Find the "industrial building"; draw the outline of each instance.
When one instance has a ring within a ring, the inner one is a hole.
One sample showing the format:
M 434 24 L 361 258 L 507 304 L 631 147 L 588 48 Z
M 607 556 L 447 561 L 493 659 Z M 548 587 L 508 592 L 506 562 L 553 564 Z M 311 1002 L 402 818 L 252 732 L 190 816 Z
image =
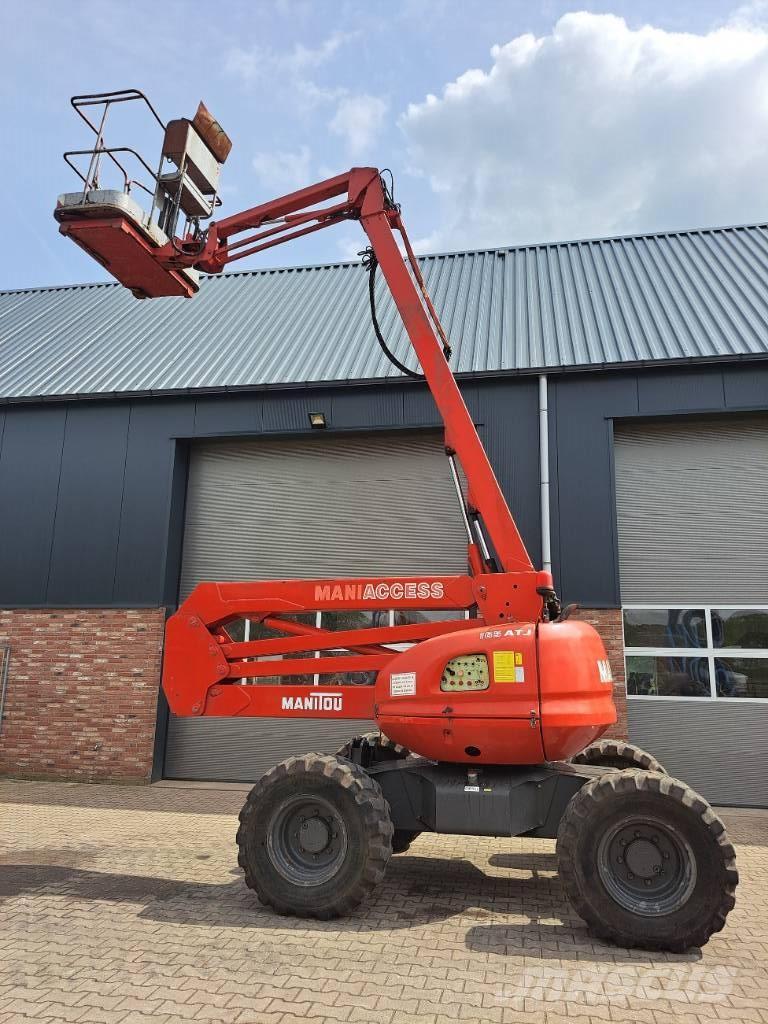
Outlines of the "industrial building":
M 141 303 L 115 283 L 0 292 L 0 772 L 14 776 L 145 782 L 160 779 L 251 780 L 288 753 L 334 749 L 366 723 L 172 717 L 159 693 L 164 621 L 199 581 L 465 572 L 466 540 L 433 401 L 423 384 L 400 376 L 377 347 L 370 324 L 365 273 L 357 262 L 230 274 L 204 280 L 195 300 L 161 299 Z M 535 564 L 550 561 L 561 596 L 600 629 L 611 657 L 620 717 L 614 732 L 642 745 L 714 803 L 768 806 L 768 418 L 768 225 L 758 224 L 421 257 L 422 270 L 454 349 L 451 365 Z M 379 320 L 395 355 L 410 363 L 409 346 L 383 282 L 379 281 Z

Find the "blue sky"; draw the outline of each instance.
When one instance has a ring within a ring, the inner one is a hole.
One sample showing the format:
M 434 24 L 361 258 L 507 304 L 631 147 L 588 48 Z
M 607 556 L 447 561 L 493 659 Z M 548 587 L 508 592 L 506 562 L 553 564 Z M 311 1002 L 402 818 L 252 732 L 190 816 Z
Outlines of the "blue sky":
M 128 87 L 143 88 L 165 119 L 191 114 L 203 98 L 235 142 L 224 172 L 224 215 L 360 163 L 392 167 L 408 230 L 424 252 L 760 220 L 768 215 L 768 39 L 765 4 L 733 5 L 712 0 L 574 4 L 555 2 L 400 0 L 361 3 L 288 0 L 210 4 L 172 0 L 153 2 L 6 0 L 0 12 L 2 124 L 6 141 L 1 158 L 7 244 L 0 265 L 0 289 L 105 279 L 103 270 L 58 233 L 51 214 L 57 194 L 76 184 L 60 153 L 88 141 L 67 101 L 72 94 Z M 236 269 L 340 260 L 351 257 L 363 243 L 359 228 L 351 223 L 232 266 Z M 159 141 L 147 127 L 127 117 L 109 134 L 109 141 L 139 145 L 155 163 Z

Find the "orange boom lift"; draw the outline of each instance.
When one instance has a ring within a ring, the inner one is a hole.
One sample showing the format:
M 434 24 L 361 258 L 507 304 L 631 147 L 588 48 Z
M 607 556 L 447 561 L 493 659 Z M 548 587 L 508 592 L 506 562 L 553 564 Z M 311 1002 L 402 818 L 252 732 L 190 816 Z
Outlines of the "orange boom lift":
M 279 912 L 324 918 L 349 913 L 381 879 L 391 853 L 403 852 L 420 832 L 556 838 L 561 873 L 574 906 L 596 932 L 623 944 L 680 950 L 707 941 L 733 905 L 737 878 L 733 849 L 718 818 L 704 801 L 638 747 L 598 739 L 616 719 L 609 661 L 597 631 L 561 610 L 550 573 L 534 568 L 450 368 L 451 347 L 429 296 L 390 188 L 376 168 L 361 167 L 223 219 L 212 219 L 218 205 L 219 173 L 232 144 L 202 103 L 194 119 L 163 123 L 142 92 L 127 91 L 72 98 L 73 106 L 97 136 L 93 147 L 64 154 L 80 175 L 84 188 L 60 197 L 54 214 L 61 229 L 139 298 L 194 296 L 199 272 L 217 274 L 234 261 L 349 219 L 358 221 L 370 244 L 365 252 L 374 334 L 387 355 L 404 374 L 419 376 L 391 355 L 374 312 L 374 275 L 380 267 L 445 426 L 445 447 L 467 535 L 467 574 L 200 584 L 167 623 L 162 685 L 173 713 L 188 716 L 371 718 L 382 731 L 351 739 L 338 753 L 290 757 L 257 781 L 240 815 L 239 858 L 248 885 Z M 162 131 L 161 160 L 155 173 L 133 148 L 106 146 L 105 123 L 112 107 L 127 102 L 143 103 Z M 332 631 L 306 625 L 304 612 L 407 609 L 457 611 L 452 619 Z M 305 686 L 309 653 L 314 674 L 368 673 L 371 685 Z M 257 625 L 258 639 L 235 640 L 228 627 L 244 618 Z M 120 177 L 119 188 L 104 188 L 100 177 L 109 166 Z M 152 198 L 149 214 L 133 198 L 139 188 Z M 129 160 L 140 169 L 141 181 L 128 173 Z

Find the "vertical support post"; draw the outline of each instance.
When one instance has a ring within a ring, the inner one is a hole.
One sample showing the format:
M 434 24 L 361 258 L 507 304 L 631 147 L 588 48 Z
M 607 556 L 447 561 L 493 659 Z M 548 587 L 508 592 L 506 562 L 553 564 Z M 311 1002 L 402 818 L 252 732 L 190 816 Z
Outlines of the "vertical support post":
M 540 475 L 540 502 L 542 567 L 544 571 L 551 572 L 550 486 L 549 469 L 548 391 L 547 375 L 543 374 L 539 376 L 539 453 Z
M 103 147 L 103 141 L 104 127 L 109 109 L 110 104 L 108 99 L 104 105 L 104 110 L 97 131 L 97 138 L 86 175 L 84 190 L 84 195 L 91 189 L 97 189 L 99 185 L 99 171 L 100 167 L 101 151 Z

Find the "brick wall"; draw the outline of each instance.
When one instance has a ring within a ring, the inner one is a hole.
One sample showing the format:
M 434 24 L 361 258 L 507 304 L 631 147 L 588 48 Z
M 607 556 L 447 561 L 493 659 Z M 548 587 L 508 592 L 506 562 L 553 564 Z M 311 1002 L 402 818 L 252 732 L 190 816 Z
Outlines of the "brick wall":
M 11 648 L 7 692 L 0 739 L 0 774 L 42 778 L 61 778 L 77 781 L 149 782 L 151 773 L 164 621 L 164 609 L 43 610 L 0 610 L 0 643 L 10 642 Z
M 580 608 L 574 613 L 574 617 L 587 621 L 598 631 L 602 638 L 610 661 L 614 683 L 614 700 L 618 715 L 617 723 L 609 729 L 605 735 L 613 738 L 628 739 L 627 713 L 622 624 L 622 614 L 620 609 L 596 609 Z

